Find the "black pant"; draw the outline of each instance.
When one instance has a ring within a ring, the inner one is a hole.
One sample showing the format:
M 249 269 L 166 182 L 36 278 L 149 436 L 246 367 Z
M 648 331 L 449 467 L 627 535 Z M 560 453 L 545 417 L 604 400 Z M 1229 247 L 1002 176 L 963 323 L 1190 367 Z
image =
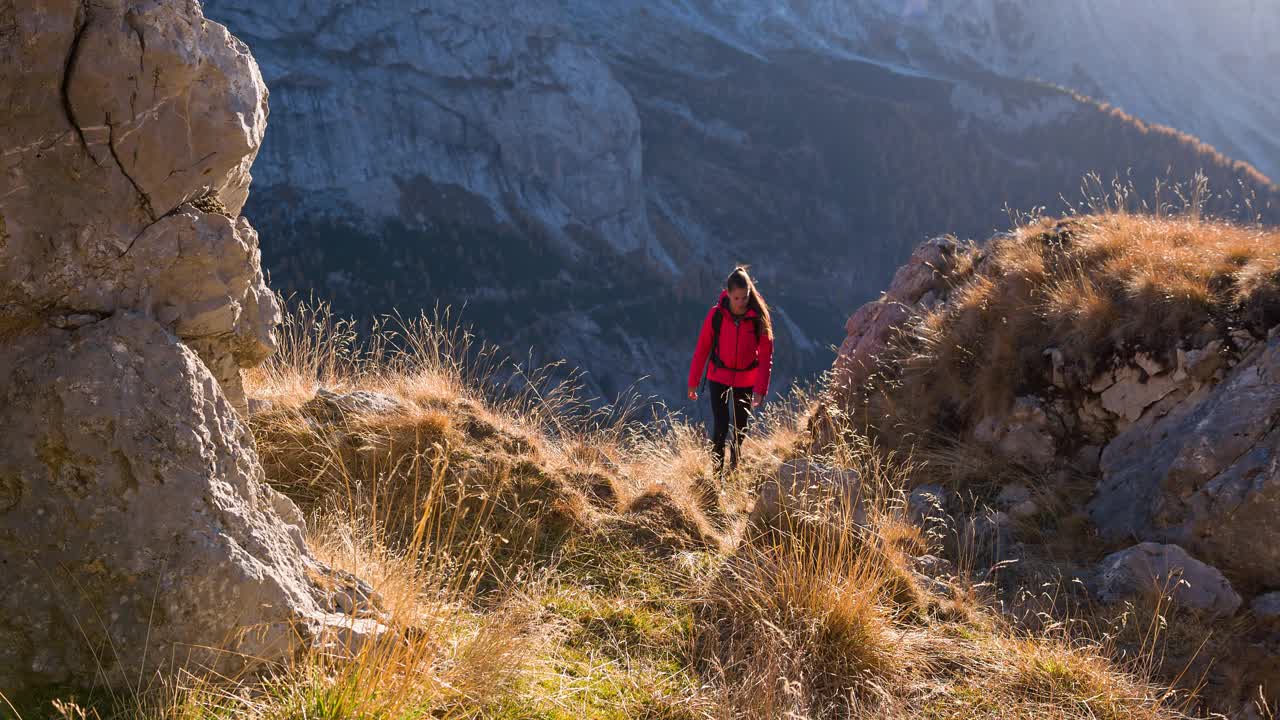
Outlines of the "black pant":
M 753 390 L 749 387 L 732 387 L 709 380 L 711 400 L 714 422 L 712 437 L 714 454 L 718 471 L 723 469 L 726 452 L 726 442 L 730 429 L 730 404 L 733 404 L 735 430 L 733 438 L 731 468 L 736 468 L 740 456 L 742 440 L 751 417 L 751 405 Z

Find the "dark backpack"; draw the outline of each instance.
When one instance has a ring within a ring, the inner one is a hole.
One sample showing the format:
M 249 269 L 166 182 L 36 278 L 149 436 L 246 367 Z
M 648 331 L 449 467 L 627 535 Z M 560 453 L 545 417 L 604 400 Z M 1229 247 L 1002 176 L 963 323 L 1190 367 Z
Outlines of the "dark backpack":
M 710 358 L 711 362 L 715 367 L 734 372 L 745 372 L 756 368 L 759 364 L 758 358 L 754 358 L 748 366 L 743 368 L 728 367 L 719 356 L 719 339 L 724 313 L 717 311 L 712 318 L 713 337 Z M 757 339 L 761 336 L 762 324 L 759 316 L 750 318 L 754 326 Z M 723 308 L 723 303 L 719 306 Z

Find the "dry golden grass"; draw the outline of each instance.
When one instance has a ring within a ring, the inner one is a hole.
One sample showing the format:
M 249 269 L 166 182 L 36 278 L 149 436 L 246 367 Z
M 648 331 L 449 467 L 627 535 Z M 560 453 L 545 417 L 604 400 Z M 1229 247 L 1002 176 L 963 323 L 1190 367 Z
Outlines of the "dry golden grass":
M 1019 631 L 969 598 L 961 613 L 955 611 L 956 596 L 925 589 L 903 564 L 903 556 L 887 551 L 886 538 L 873 534 L 865 544 L 838 540 L 842 536 L 800 537 L 761 547 L 747 545 L 739 548 L 707 585 L 698 605 L 696 658 L 703 676 L 711 681 L 720 717 L 778 718 L 1179 718 L 1186 699 L 1142 678 L 1149 668 L 1137 663 L 1122 666 L 1109 659 L 1103 642 Z
M 1025 468 L 966 438 L 982 418 L 1007 412 L 1018 395 L 1076 398 L 1114 359 L 1129 360 L 1142 352 L 1167 367 L 1175 366 L 1178 353 L 1218 339 L 1235 352 L 1240 330 L 1259 340 L 1280 322 L 1280 230 L 1203 217 L 1203 186 L 1196 185 L 1181 214 L 1129 212 L 1123 189 L 1064 219 L 1032 218 L 981 248 L 972 247 L 949 277 L 953 288 L 949 301 L 920 315 L 892 342 L 871 382 L 856 392 L 832 396 L 814 415 L 813 429 L 823 441 L 846 445 L 868 429 L 879 444 L 912 452 L 914 471 L 906 484 L 939 483 L 959 492 L 972 517 L 990 503 L 1002 487 L 1019 484 L 1030 489 L 1038 511 L 1009 524 L 1015 538 L 1029 544 L 1009 576 L 1024 589 L 1010 608 L 1020 627 L 1017 644 L 1000 643 L 997 653 L 1033 658 L 1025 643 L 1040 644 L 1045 630 L 1070 625 L 1072 632 L 1057 651 L 1023 667 L 1023 672 L 1057 677 L 1045 709 L 1026 715 L 1007 709 L 1007 716 L 1056 716 L 1075 693 L 1089 695 L 1104 673 L 1072 674 L 1090 665 L 1076 654 L 1084 637 L 1092 658 L 1124 657 L 1128 670 L 1195 691 L 1216 659 L 1247 653 L 1247 619 L 1224 622 L 1163 606 L 1130 608 L 1122 612 L 1081 603 L 1079 591 L 1067 586 L 1074 571 L 1090 567 L 1110 549 L 1092 531 L 1084 509 L 1097 478 L 1062 468 Z M 1273 672 L 1252 672 L 1238 664 L 1231 672 L 1216 674 L 1198 702 L 1233 712 L 1250 687 L 1274 685 Z M 946 541 L 949 555 L 968 567 L 990 567 L 1000 556 L 987 538 L 958 527 Z M 1107 701 L 1077 705 L 1080 713 L 1101 717 L 1143 716 L 1140 711 Z M 1061 354 L 1065 374 L 1055 389 L 1049 347 Z M 1082 435 L 1059 438 L 1065 451 L 1102 440 Z M 1028 681 L 1020 684 L 1026 694 L 1047 694 L 1045 683 Z M 990 594 L 980 591 L 971 599 L 981 605 Z M 1005 602 L 1016 591 L 1002 581 Z M 1142 690 L 1132 697 L 1151 699 L 1153 693 Z M 1099 689 L 1098 698 L 1120 697 Z
M 864 528 L 803 523 L 783 534 L 748 535 L 697 590 L 694 663 L 710 686 L 720 717 L 793 718 L 1181 718 L 1185 695 L 1177 695 L 1148 680 L 1152 665 L 1137 661 L 1121 665 L 1112 660 L 1106 637 L 1068 635 L 1057 623 L 1033 635 L 993 612 L 962 566 L 958 577 L 931 579 L 914 571 L 914 559 L 929 546 L 918 527 L 904 519 L 900 496 L 912 469 L 907 462 L 886 462 L 882 455 L 867 446 L 845 449 L 847 461 L 866 480 L 869 523 Z M 828 523 L 847 522 L 849 515 L 835 511 Z
M 249 419 L 270 480 L 307 509 L 310 545 L 321 560 L 368 580 L 383 598 L 389 633 L 353 656 L 314 652 L 243 679 L 174 677 L 152 692 L 124 703 L 62 705 L 61 717 L 319 719 L 432 717 L 451 718 L 743 718 L 1180 717 L 1162 692 L 1109 659 L 1103 644 L 1015 632 L 986 602 L 986 595 L 961 567 L 954 578 L 931 580 L 914 571 L 914 558 L 928 546 L 918 529 L 903 519 L 903 492 L 914 467 L 855 437 L 815 460 L 859 471 L 871 506 L 867 527 L 801 522 L 789 533 L 760 535 L 745 522 L 757 485 L 783 462 L 803 456 L 809 397 L 769 409 L 748 441 L 741 469 L 723 481 L 712 478 L 710 453 L 698 428 L 674 416 L 637 423 L 624 411 L 595 412 L 575 406 L 571 387 L 544 393 L 541 379 L 494 382 L 502 365 L 491 350 L 476 351 L 465 334 L 419 319 L 366 342 L 322 311 L 302 308 L 291 314 L 281 355 L 247 379 L 256 408 Z M 325 417 L 306 405 L 319 387 L 384 393 L 398 402 L 386 411 Z
M 884 593 L 883 567 L 857 560 L 853 548 L 835 543 L 812 546 L 797 542 L 764 547 L 743 546 L 713 581 L 699 610 L 699 656 L 705 672 L 724 688 L 726 702 L 736 711 L 755 717 L 849 717 L 858 706 L 906 679 L 910 650 L 903 637 L 894 634 Z
M 928 433 L 950 434 L 985 415 L 1006 410 L 1016 396 L 1048 387 L 1046 348 L 1056 348 L 1077 375 L 1067 381 L 1086 384 L 1113 356 L 1129 357 L 1140 351 L 1171 364 L 1179 342 L 1198 335 L 1226 337 L 1232 329 L 1247 329 L 1260 338 L 1280 320 L 1280 231 L 1187 215 L 1161 216 L 1111 211 L 1062 219 L 1036 219 L 974 251 L 975 263 L 971 271 L 954 273 L 958 286 L 949 302 L 923 315 L 897 342 L 870 394 L 870 418 L 891 434 L 928 442 Z

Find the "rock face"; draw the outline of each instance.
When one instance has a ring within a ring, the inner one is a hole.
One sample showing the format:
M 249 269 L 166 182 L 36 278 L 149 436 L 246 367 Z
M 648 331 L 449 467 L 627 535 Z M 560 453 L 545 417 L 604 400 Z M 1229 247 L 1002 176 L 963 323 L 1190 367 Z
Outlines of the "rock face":
M 1233 615 L 1242 603 L 1241 598 L 1219 571 L 1192 557 L 1182 547 L 1147 542 L 1110 555 L 1102 561 L 1099 569 L 1098 596 L 1104 602 L 1116 602 L 1140 598 L 1152 599 L 1165 594 L 1179 605 L 1225 616 Z
M 123 310 L 137 310 L 155 318 L 199 351 L 237 406 L 244 406 L 236 368 L 259 363 L 274 347 L 272 331 L 280 313 L 261 275 L 256 233 L 238 214 L 247 196 L 250 167 L 263 136 L 267 112 L 265 87 L 248 49 L 221 26 L 204 20 L 194 3 L 82 3 L 68 0 L 9 10 L 13 33 L 0 52 L 0 99 L 10 110 L 0 121 L 4 145 L 0 167 L 0 331 L 55 317 L 99 317 Z
M 57 1 L 6 5 L 0 17 L 0 102 L 8 108 L 0 127 L 0 337 L 8 346 L 0 361 L 0 560 L 6 590 L 0 600 L 0 685 L 7 689 L 47 683 L 120 683 L 172 662 L 238 672 L 247 658 L 280 659 L 307 643 L 350 643 L 379 630 L 376 621 L 353 616 L 374 613 L 362 583 L 320 565 L 303 545 L 298 508 L 267 486 L 247 429 L 235 407 L 244 407 L 239 369 L 259 362 L 272 350 L 279 311 L 261 273 L 256 233 L 239 213 L 248 193 L 249 170 L 266 125 L 266 91 L 248 49 L 221 26 L 204 19 L 196 2 L 121 1 L 88 3 Z
M 5 572 L 0 683 L 5 686 L 92 679 L 100 672 L 111 685 L 175 659 L 230 670 L 237 669 L 236 657 L 203 649 L 226 648 L 257 658 L 280 658 L 303 643 L 332 636 L 347 624 L 354 633 L 368 632 L 367 622 L 339 616 L 344 582 L 324 582 L 329 572 L 308 553 L 293 503 L 266 486 L 249 434 L 200 358 L 154 320 L 124 312 L 75 330 L 48 329 L 21 337 L 0 360 L 0 420 L 7 429 L 0 439 L 0 562 Z
M 1252 585 L 1280 586 L 1280 536 L 1273 521 L 1280 509 L 1280 352 L 1279 335 L 1244 357 L 1218 386 L 1203 386 L 1170 408 L 1150 407 L 1148 414 L 1108 443 L 1102 455 L 1102 479 L 1089 512 L 1104 535 L 1110 538 L 1138 537 L 1178 543 Z
M 265 146 L 262 162 L 270 186 L 285 186 L 313 200 L 341 204 L 370 217 L 415 216 L 437 203 L 463 202 L 475 219 L 495 226 L 529 219 L 565 247 L 575 245 L 575 227 L 600 234 L 623 251 L 642 250 L 652 241 L 642 189 L 640 123 L 633 101 L 603 61 L 575 38 L 564 13 L 554 2 L 444 2 L 440 0 L 380 0 L 360 3 L 212 0 L 207 11 L 233 27 L 253 47 L 268 76 L 275 111 L 289 120 L 280 137 Z
M 960 250 L 960 245 L 954 238 L 940 237 L 924 242 L 915 249 L 908 260 L 895 274 L 887 291 L 877 300 L 864 304 L 850 317 L 845 326 L 846 337 L 840 346 L 836 362 L 837 384 L 850 389 L 857 388 L 867 381 L 875 371 L 880 358 L 897 332 L 901 332 L 919 311 L 932 307 L 945 298 Z

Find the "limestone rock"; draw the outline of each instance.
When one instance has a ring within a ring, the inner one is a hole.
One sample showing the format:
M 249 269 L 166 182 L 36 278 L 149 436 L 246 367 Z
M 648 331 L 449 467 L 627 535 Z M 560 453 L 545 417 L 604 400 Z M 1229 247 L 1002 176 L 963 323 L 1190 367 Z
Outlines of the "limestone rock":
M 929 554 L 926 554 L 912 558 L 912 566 L 914 570 L 930 578 L 945 578 L 957 576 L 956 569 L 954 563 L 944 558 Z
M 297 523 L 302 518 L 292 503 L 266 486 L 247 430 L 200 359 L 160 325 L 144 317 L 122 313 L 72 331 L 50 329 L 18 339 L 0 359 L 0 476 L 4 488 L 0 510 L 0 566 L 5 567 L 6 591 L 0 599 L 11 662 L 0 665 L 0 686 L 92 680 L 99 669 L 112 685 L 169 661 L 209 665 L 227 673 L 239 670 L 239 656 L 200 650 L 225 647 L 255 658 L 283 658 L 307 642 L 354 639 L 377 629 L 377 623 L 355 623 L 353 617 L 374 604 L 352 600 L 349 586 L 309 554 Z
M 1021 396 L 1016 399 L 1013 407 L 1006 415 L 985 417 L 974 427 L 974 439 L 990 446 L 1002 457 L 1033 467 L 1042 467 L 1051 462 L 1055 455 L 1055 440 L 1049 429 L 1048 416 L 1041 401 L 1033 396 Z
M 859 525 L 865 524 L 866 518 L 861 479 L 855 471 L 833 468 L 810 460 L 799 460 L 782 465 L 776 475 L 763 482 L 749 517 L 750 524 L 759 529 L 791 530 L 812 519 L 835 517 Z
M 657 248 L 646 208 L 640 116 L 634 101 L 598 53 L 576 38 L 568 16 L 558 3 L 491 0 L 373 0 L 357 3 L 263 3 L 256 0 L 207 0 L 206 12 L 248 35 L 272 89 L 272 115 L 285 131 L 270 138 L 263 149 L 260 172 L 263 190 L 283 189 L 310 210 L 332 211 L 334 205 L 358 208 L 372 221 L 395 218 L 408 223 L 421 222 L 423 206 L 454 202 L 467 206 L 478 224 L 534 223 L 553 241 L 574 246 L 576 233 L 584 228 L 624 252 Z
M 1111 380 L 1101 392 L 1101 402 L 1103 407 L 1112 414 L 1120 416 L 1132 422 L 1138 420 L 1146 409 L 1163 398 L 1174 390 L 1178 384 L 1170 374 L 1149 376 L 1143 381 L 1143 373 L 1139 368 L 1125 367 L 1115 372 Z
M 1160 360 L 1149 353 L 1143 352 L 1139 352 L 1135 354 L 1134 363 L 1146 373 L 1150 376 L 1155 376 L 1164 372 L 1166 368 Z
M 1200 387 L 1162 415 L 1136 424 L 1112 440 L 1103 451 L 1101 466 L 1103 475 L 1089 512 L 1104 537 L 1113 541 L 1128 537 L 1177 543 L 1252 585 L 1280 586 L 1280 538 L 1274 520 L 1280 510 L 1280 396 L 1280 336 L 1269 341 L 1234 368 L 1220 385 Z
M 1170 596 L 1177 605 L 1211 612 L 1223 616 L 1232 616 L 1241 605 L 1242 599 L 1218 570 L 1194 558 L 1179 546 L 1146 542 L 1107 556 L 1099 566 L 1098 593 L 1100 601 L 1110 603 L 1139 598 L 1154 598 L 1162 594 Z
M 1250 605 L 1250 609 L 1256 618 L 1260 621 L 1273 624 L 1280 622 L 1280 592 L 1271 592 L 1256 597 Z
M 1099 399 L 1093 396 L 1088 396 L 1081 401 L 1077 411 L 1078 425 L 1083 436 L 1100 443 L 1105 439 L 1109 439 L 1115 434 L 1113 416 L 1103 407 Z
M 938 301 L 946 296 L 948 275 L 953 271 L 962 248 L 959 242 L 949 237 L 939 237 L 927 241 L 918 246 L 905 264 L 899 268 L 883 297 L 860 307 L 845 324 L 846 338 L 841 344 L 836 363 L 836 370 L 841 384 L 849 388 L 861 386 L 875 371 L 877 359 L 893 338 L 907 323 L 924 300 Z
M 944 236 L 931 239 L 917 246 L 905 264 L 897 270 L 886 294 L 890 299 L 909 304 L 918 303 L 926 293 L 945 290 L 944 284 L 956 261 L 962 246 L 953 238 Z
M 1116 381 L 1116 376 L 1114 371 L 1106 371 L 1099 375 L 1090 383 L 1089 388 L 1093 393 L 1100 394 L 1114 385 Z
M 54 0 L 6 5 L 0 16 L 0 139 L 0 337 L 7 345 L 0 357 L 0 551 L 0 687 L 55 683 L 123 685 L 169 663 L 236 674 L 251 660 L 278 661 L 311 644 L 336 652 L 381 633 L 377 596 L 363 583 L 320 564 L 304 546 L 301 514 L 293 503 L 267 486 L 249 432 L 235 409 L 247 411 L 239 370 L 260 363 L 274 348 L 279 309 L 261 274 L 257 235 L 240 213 L 250 182 L 249 169 L 262 139 L 267 114 L 265 86 L 246 47 L 189 0 Z
M 1221 340 L 1213 340 L 1201 348 L 1188 351 L 1178 349 L 1177 354 L 1177 367 L 1174 373 L 1174 379 L 1179 381 L 1189 378 L 1202 382 L 1208 380 L 1224 363 L 1223 352 L 1223 344 Z
M 901 303 L 886 299 L 862 305 L 846 323 L 846 337 L 839 350 L 836 365 L 840 383 L 845 387 L 856 389 L 872 377 L 876 370 L 878 359 L 888 346 L 893 337 L 911 318 L 911 311 Z
M 0 247 L 0 329 L 42 322 L 71 326 L 121 310 L 151 315 L 197 349 L 236 405 L 244 408 L 237 368 L 254 365 L 272 350 L 279 311 L 262 278 L 256 233 L 239 214 L 250 182 L 249 168 L 263 137 L 267 112 L 265 87 L 249 50 L 218 24 L 205 21 L 197 3 L 164 3 L 136 0 L 101 3 L 55 0 L 45 3 L 22 3 L 9 9 L 15 42 L 6 42 L 0 60 L 0 98 L 10 110 L 0 118 L 0 213 L 6 232 Z
M 331 422 L 344 419 L 349 416 L 368 415 L 382 415 L 404 410 L 405 406 L 400 400 L 384 394 L 361 390 L 348 393 L 338 393 L 322 388 L 317 391 L 314 398 L 302 406 L 303 411 L 327 422 Z

